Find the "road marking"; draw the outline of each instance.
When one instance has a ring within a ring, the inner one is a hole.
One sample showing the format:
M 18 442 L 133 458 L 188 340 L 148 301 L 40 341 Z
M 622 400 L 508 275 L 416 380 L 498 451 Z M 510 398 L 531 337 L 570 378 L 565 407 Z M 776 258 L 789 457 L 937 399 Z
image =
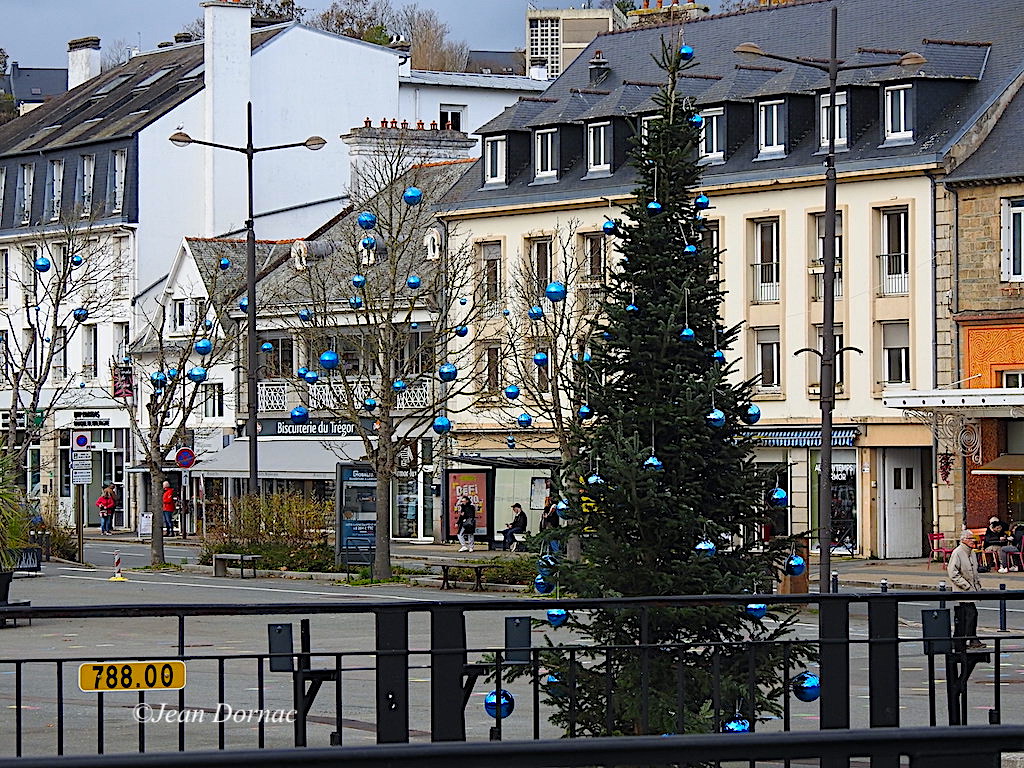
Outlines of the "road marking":
M 63 570 L 77 572 L 88 572 L 90 573 L 98 571 L 94 568 L 68 567 L 59 567 L 58 570 Z
M 143 583 L 211 589 L 222 589 L 311 595 L 332 597 L 336 598 L 349 596 L 388 599 L 416 602 L 435 602 L 429 599 L 394 596 L 375 593 L 357 593 L 346 590 L 345 592 L 325 592 L 285 589 L 278 589 L 266 587 L 256 587 L 170 581 L 158 581 L 145 578 L 137 579 L 141 574 L 133 571 L 132 578 L 138 582 Z M 61 573 L 60 578 L 101 581 L 108 581 L 102 577 L 75 576 Z

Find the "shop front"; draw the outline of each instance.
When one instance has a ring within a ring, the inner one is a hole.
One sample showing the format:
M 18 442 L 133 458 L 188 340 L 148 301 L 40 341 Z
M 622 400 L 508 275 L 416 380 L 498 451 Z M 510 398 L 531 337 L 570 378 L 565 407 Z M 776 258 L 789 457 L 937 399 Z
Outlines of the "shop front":
M 99 514 L 95 502 L 106 485 L 113 484 L 116 498 L 114 528 L 132 528 L 135 524 L 130 511 L 134 509 L 131 486 L 126 481 L 126 467 L 130 462 L 130 423 L 128 414 L 121 408 L 98 408 L 86 410 L 61 410 L 55 412 L 56 442 L 56 455 L 49 456 L 43 451 L 39 481 L 42 496 L 57 495 L 62 516 L 71 524 L 76 494 L 80 494 L 77 501 L 83 506 L 85 526 L 99 526 Z M 83 436 L 85 444 L 72 444 L 75 436 Z M 72 462 L 78 470 L 72 473 Z M 86 480 L 77 484 L 74 480 Z

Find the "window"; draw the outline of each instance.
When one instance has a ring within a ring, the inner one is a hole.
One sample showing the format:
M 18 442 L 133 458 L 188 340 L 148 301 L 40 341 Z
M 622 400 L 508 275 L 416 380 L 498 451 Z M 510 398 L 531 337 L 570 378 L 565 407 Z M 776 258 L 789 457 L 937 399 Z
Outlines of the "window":
M 1024 371 L 1002 371 L 1002 386 L 1005 388 L 1024 388 Z
M 547 65 L 548 79 L 555 79 L 561 72 L 561 39 L 560 18 L 556 17 L 546 17 L 529 19 L 529 32 L 527 60 L 537 57 L 546 59 Z
M 40 272 L 35 268 L 34 263 L 39 252 L 35 246 L 26 246 L 23 252 L 24 260 L 24 266 L 26 278 L 24 282 L 25 287 L 32 292 L 33 296 L 37 294 L 40 286 Z
M 124 361 L 129 357 L 130 343 L 130 336 L 129 323 L 123 322 L 114 322 L 113 327 L 116 360 Z
M 0 273 L 0 300 L 5 301 L 9 298 L 10 278 L 10 260 L 9 249 L 0 249 L 0 269 L 3 273 Z
M 487 392 L 496 392 L 501 386 L 499 361 L 500 351 L 499 347 L 495 346 L 488 346 L 485 350 L 485 388 Z
M 61 211 L 62 193 L 64 169 L 64 160 L 51 160 L 49 164 L 48 181 L 47 206 L 50 219 L 55 220 L 59 219 Z
M 0 379 L 6 380 L 11 353 L 8 347 L 8 331 L 0 329 Z
M 536 297 L 544 296 L 547 285 L 551 282 L 552 274 L 551 256 L 552 242 L 549 238 L 530 240 L 530 276 L 534 282 Z
M 606 248 L 607 238 L 602 234 L 591 234 L 583 237 L 585 263 L 584 264 L 584 273 L 586 278 L 591 281 L 604 282 L 606 274 Z
M 175 299 L 172 303 L 172 320 L 174 328 L 178 330 L 182 330 L 190 327 L 195 321 L 195 307 L 192 299 Z
M 882 334 L 883 360 L 885 383 L 890 384 L 906 384 L 910 383 L 909 330 L 909 322 L 896 322 L 882 324 Z
M 753 264 L 754 280 L 754 302 L 759 303 L 776 302 L 780 300 L 779 230 L 779 219 L 755 221 L 755 259 Z
M 542 366 L 536 366 L 537 372 L 537 378 L 536 380 L 538 392 L 544 393 L 549 391 L 550 385 L 550 378 L 547 364 Z M 549 348 L 537 346 L 536 352 L 543 353 L 550 356 L 550 352 Z
M 483 280 L 482 290 L 484 303 L 490 305 L 496 305 L 502 298 L 501 253 L 501 244 L 496 242 L 482 244 L 481 249 Z
M 588 126 L 588 171 L 606 171 L 610 169 L 607 147 L 610 125 L 609 123 L 600 123 Z
M 909 294 L 909 242 L 908 211 L 905 207 L 881 210 L 881 253 L 879 257 L 880 275 L 880 294 L 885 295 Z
M 116 214 L 122 210 L 124 199 L 127 158 L 127 149 L 120 149 L 112 151 L 112 184 L 111 211 Z
M 910 116 L 911 100 L 911 85 L 904 85 L 888 87 L 884 89 L 885 141 L 914 139 Z
M 835 260 L 836 268 L 833 289 L 833 297 L 838 298 L 843 297 L 842 269 L 843 255 L 843 245 L 842 212 L 837 212 L 835 222 Z M 815 214 L 815 253 L 814 264 L 819 265 L 824 264 L 825 232 L 826 220 L 824 214 Z M 823 296 L 823 273 L 820 271 L 813 273 L 814 283 L 813 301 L 820 301 Z
M 761 155 L 779 155 L 784 153 L 783 118 L 784 101 L 778 100 L 760 103 L 758 117 L 759 125 L 758 129 L 759 145 L 759 151 Z
M 429 229 L 425 235 L 423 240 L 424 252 L 424 258 L 429 261 L 435 261 L 439 259 L 441 254 L 441 248 L 442 240 L 441 233 L 436 229 Z
M 6 186 L 6 167 L 0 167 L 0 223 L 2 223 Z
M 293 341 L 290 336 L 266 336 L 260 335 L 259 340 L 261 347 L 260 353 L 263 367 L 262 376 L 268 379 L 290 378 L 294 375 L 295 367 Z M 267 352 L 262 351 L 262 343 L 270 342 L 274 348 Z
M 426 373 L 434 367 L 434 339 L 433 332 L 429 330 L 411 331 L 406 349 L 401 353 L 395 373 L 396 376 L 414 376 Z
M 721 162 L 724 158 L 723 133 L 724 108 L 716 108 L 704 111 L 700 113 L 704 120 L 701 135 L 700 154 L 702 158 L 709 162 Z
M 486 138 L 484 144 L 485 166 L 485 183 L 505 183 L 506 178 L 506 141 L 505 137 Z
M 844 355 L 837 352 L 845 346 L 842 326 L 838 325 L 833 325 L 833 334 L 835 346 L 837 353 L 834 370 L 835 382 L 837 386 L 841 385 L 844 380 Z M 817 349 L 823 352 L 824 335 L 822 326 L 816 326 L 817 344 Z M 819 361 L 817 357 L 812 355 L 811 357 L 817 365 Z
M 97 377 L 98 359 L 98 325 L 86 325 L 81 328 L 82 334 L 82 374 L 85 379 L 93 379 Z
M 203 384 L 203 416 L 209 418 L 219 418 L 224 416 L 224 383 L 216 382 Z
M 646 143 L 649 139 L 653 123 L 661 117 L 657 115 L 649 115 L 641 118 L 640 121 L 640 136 L 643 143 Z
M 78 194 L 78 202 L 80 209 L 80 216 L 85 217 L 91 215 L 93 190 L 95 171 L 95 155 L 90 154 L 81 156 L 80 176 Z
M 1024 199 L 1003 199 L 1002 204 L 1002 253 L 1000 275 L 1001 281 L 1024 281 Z
M 557 175 L 556 162 L 556 151 L 555 146 L 557 131 L 553 129 L 535 131 L 535 177 L 539 179 L 544 178 L 552 178 Z
M 339 366 L 336 370 L 341 372 L 342 375 L 349 376 L 354 376 L 359 374 L 362 370 L 362 356 L 359 344 L 360 342 L 358 337 L 351 339 L 344 337 L 335 338 L 332 348 L 336 350 L 339 356 Z
M 126 297 L 129 293 L 129 281 L 128 274 L 131 263 L 129 237 L 119 236 L 113 238 L 112 244 L 114 257 L 112 281 L 112 293 L 114 297 Z
M 17 208 L 19 212 L 19 219 L 21 224 L 29 224 L 31 217 L 34 187 L 34 176 L 35 168 L 34 164 L 21 164 L 20 170 Z
M 439 125 L 441 129 L 449 129 L 458 131 L 462 130 L 463 121 L 466 105 L 441 104 L 439 108 Z
M 764 328 L 755 330 L 756 358 L 756 363 L 758 367 L 756 373 L 760 380 L 758 385 L 760 389 L 779 389 L 781 385 L 780 354 L 780 332 L 778 328 Z
M 25 329 L 22 333 L 22 348 L 16 351 L 23 356 L 23 360 L 18 361 L 19 363 L 24 362 L 26 373 L 33 378 L 37 375 L 38 367 L 40 339 L 37 338 L 36 333 L 33 329 Z
M 53 339 L 52 358 L 52 371 L 55 379 L 62 380 L 67 377 L 68 356 L 67 353 L 67 328 L 60 326 L 55 329 L 55 335 Z
M 837 92 L 834 113 L 834 139 L 836 148 L 845 148 L 847 144 L 847 92 Z M 829 143 L 828 129 L 829 105 L 829 94 L 822 94 L 819 99 L 819 110 L 820 144 L 822 148 L 827 148 Z

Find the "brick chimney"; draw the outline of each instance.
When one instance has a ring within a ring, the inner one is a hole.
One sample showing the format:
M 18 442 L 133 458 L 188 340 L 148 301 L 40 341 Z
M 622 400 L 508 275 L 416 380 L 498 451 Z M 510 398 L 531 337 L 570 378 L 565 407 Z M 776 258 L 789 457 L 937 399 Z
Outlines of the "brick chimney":
M 606 79 L 610 72 L 609 62 L 604 56 L 602 50 L 596 50 L 594 57 L 589 61 L 590 84 L 591 87 L 599 85 Z
M 99 37 L 86 37 L 68 41 L 68 91 L 99 75 L 101 71 L 101 42 Z
M 174 40 L 175 44 L 190 43 L 194 41 L 193 34 L 186 32 L 179 32 L 174 35 Z

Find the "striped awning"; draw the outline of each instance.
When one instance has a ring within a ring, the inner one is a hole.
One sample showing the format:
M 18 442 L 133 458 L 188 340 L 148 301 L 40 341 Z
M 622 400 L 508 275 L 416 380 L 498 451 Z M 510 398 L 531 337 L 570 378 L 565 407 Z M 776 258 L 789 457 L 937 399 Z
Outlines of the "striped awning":
M 751 436 L 758 445 L 769 447 L 821 447 L 821 429 L 779 428 L 750 429 Z M 852 447 L 860 429 L 856 427 L 834 427 L 832 433 L 832 447 Z

